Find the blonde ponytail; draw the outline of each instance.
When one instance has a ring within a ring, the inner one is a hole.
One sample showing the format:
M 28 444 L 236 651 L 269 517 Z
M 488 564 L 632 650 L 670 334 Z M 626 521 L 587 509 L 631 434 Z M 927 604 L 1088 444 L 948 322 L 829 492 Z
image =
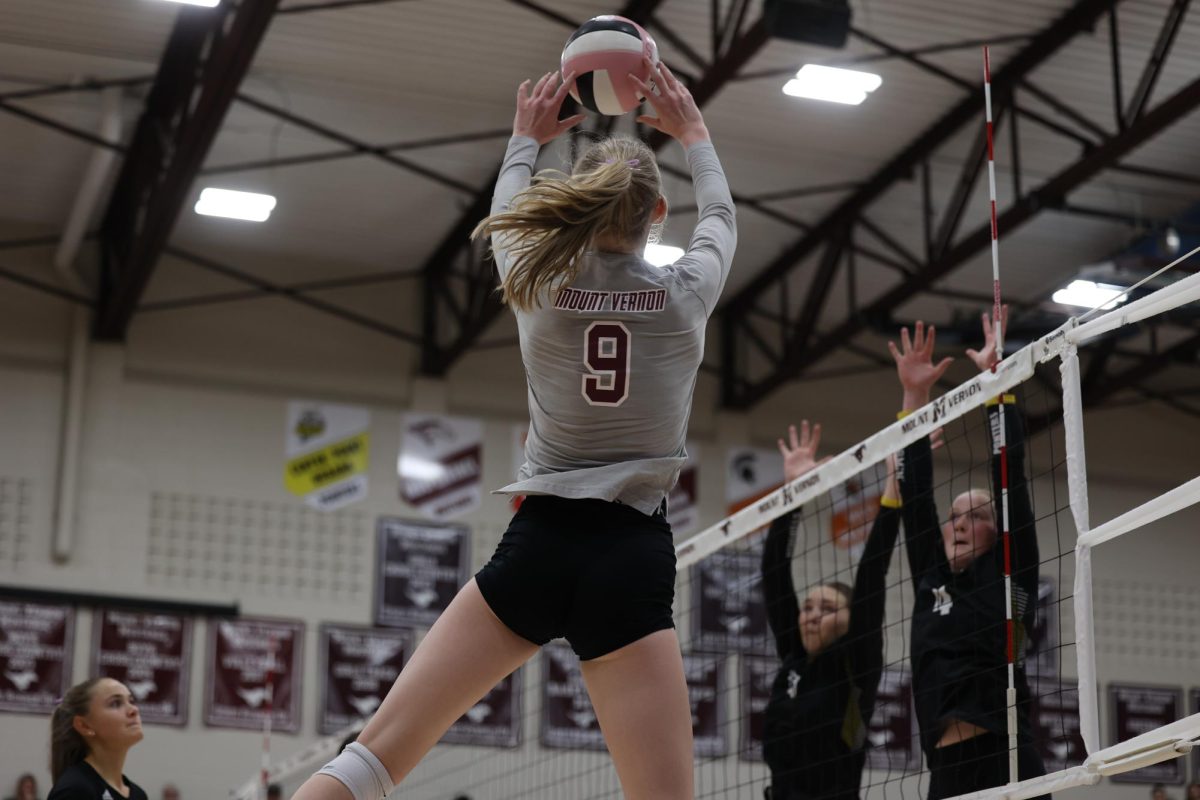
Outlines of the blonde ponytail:
M 476 227 L 471 237 L 503 235 L 503 246 L 513 261 L 501 287 L 504 302 L 524 311 L 539 307 L 541 296 L 571 283 L 579 273 L 581 255 L 600 236 L 628 242 L 643 236 L 661 189 L 661 178 L 651 150 L 641 141 L 626 137 L 612 137 L 593 144 L 576 160 L 571 176 L 550 169 L 537 174 L 527 188 L 516 195 L 509 210 L 489 216 Z

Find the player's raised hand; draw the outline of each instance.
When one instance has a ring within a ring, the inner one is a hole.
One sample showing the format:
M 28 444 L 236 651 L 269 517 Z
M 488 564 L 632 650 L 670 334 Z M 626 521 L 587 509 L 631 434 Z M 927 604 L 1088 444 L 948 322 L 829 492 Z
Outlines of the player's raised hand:
M 643 115 L 637 116 L 637 122 L 647 125 L 676 139 L 686 147 L 696 142 L 709 140 L 709 135 L 699 108 L 687 87 L 675 77 L 665 63 L 655 64 L 646 58 L 644 62 L 650 74 L 650 82 L 643 81 L 636 75 L 630 74 L 631 79 L 637 84 L 654 108 L 657 116 Z
M 513 126 L 513 135 L 530 137 L 538 141 L 539 145 L 545 145 L 582 121 L 586 116 L 579 114 L 560 120 L 558 115 L 575 76 L 572 72 L 564 76 L 562 82 L 558 83 L 559 72 L 545 73 L 530 89 L 530 80 L 522 81 L 517 92 L 517 106 Z
M 809 420 L 802 420 L 799 436 L 795 425 L 789 425 L 789 441 L 785 443 L 784 439 L 778 438 L 777 443 L 784 460 L 784 472 L 786 480 L 792 481 L 823 463 L 829 461 L 831 457 L 818 460 L 817 453 L 821 436 L 821 427 L 819 423 L 810 427 Z

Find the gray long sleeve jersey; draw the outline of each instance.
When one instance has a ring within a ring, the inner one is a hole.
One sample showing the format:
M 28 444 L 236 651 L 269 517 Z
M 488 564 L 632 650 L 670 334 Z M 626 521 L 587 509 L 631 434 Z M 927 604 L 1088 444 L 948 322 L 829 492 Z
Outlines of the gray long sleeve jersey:
M 520 478 L 497 493 L 617 500 L 650 515 L 658 508 L 675 483 L 686 458 L 685 439 L 697 373 L 703 354 L 706 322 L 716 304 L 730 269 L 736 243 L 735 210 L 724 174 L 712 144 L 703 141 L 686 149 L 700 215 L 686 253 L 670 267 L 655 268 L 637 255 L 587 252 L 578 279 L 545 297 L 537 310 L 516 312 L 522 355 L 527 377 L 530 424 Z M 492 213 L 508 209 L 514 196 L 529 184 L 538 150 L 537 141 L 524 137 L 511 138 L 493 196 Z M 492 238 L 496 262 L 502 278 L 511 266 L 501 233 Z

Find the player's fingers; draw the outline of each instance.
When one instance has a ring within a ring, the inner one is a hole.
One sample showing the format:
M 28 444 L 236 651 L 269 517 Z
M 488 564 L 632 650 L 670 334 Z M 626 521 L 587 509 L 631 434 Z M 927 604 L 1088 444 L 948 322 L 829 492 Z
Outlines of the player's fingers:
M 905 355 L 912 351 L 912 343 L 907 326 L 901 328 L 901 334 L 902 350 Z
M 918 320 L 915 325 L 913 345 L 918 352 L 923 352 L 925 348 L 925 330 L 923 320 Z
M 815 423 L 812 428 L 810 443 L 810 446 L 814 452 L 818 449 L 821 437 L 821 427 L 820 423 Z
M 895 361 L 899 362 L 901 359 L 901 355 L 897 347 L 893 341 L 888 341 L 888 348 Z
M 935 368 L 935 378 L 941 378 L 953 361 L 953 357 L 945 357 Z

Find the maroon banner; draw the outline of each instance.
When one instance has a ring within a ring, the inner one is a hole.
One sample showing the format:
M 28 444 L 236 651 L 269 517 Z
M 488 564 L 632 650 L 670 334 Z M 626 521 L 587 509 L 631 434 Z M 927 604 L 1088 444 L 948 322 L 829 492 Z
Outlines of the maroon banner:
M 517 747 L 521 741 L 521 723 L 522 671 L 518 670 L 504 679 L 450 727 L 442 739 L 441 743 L 510 748 Z
M 1047 772 L 1055 772 L 1083 763 L 1087 756 L 1086 749 L 1080 730 L 1080 715 L 1077 683 L 1062 681 L 1057 690 L 1047 683 L 1042 683 L 1032 696 L 1030 702 L 1030 720 L 1035 744 L 1043 758 Z
M 318 726 L 321 735 L 332 734 L 359 720 L 370 717 L 379 706 L 399 674 L 412 648 L 413 637 L 410 632 L 391 629 L 322 624 L 319 635 L 319 675 L 323 676 L 321 710 Z
M 1056 600 L 1055 581 L 1047 576 L 1038 576 L 1038 594 L 1033 625 L 1027 632 L 1026 648 L 1024 654 L 1026 673 L 1034 682 L 1038 679 L 1055 681 L 1058 677 L 1061 652 L 1059 646 L 1059 606 Z
M 1109 684 L 1108 691 L 1109 695 L 1112 744 L 1119 743 L 1180 719 L 1183 711 L 1183 690 L 1179 688 L 1128 684 Z M 1110 776 L 1113 782 L 1152 784 L 1159 783 L 1178 785 L 1184 782 L 1182 759 L 1175 758 L 1129 772 Z
M 739 759 L 746 761 L 762 762 L 763 758 L 763 744 L 765 737 L 765 717 L 774 678 L 779 669 L 779 660 L 763 657 L 743 656 L 741 660 L 740 701 L 740 730 Z
M 470 532 L 466 526 L 380 517 L 377 528 L 378 548 L 375 617 L 376 625 L 402 627 L 429 627 L 449 604 L 457 592 L 469 579 L 470 547 Z
M 691 709 L 695 756 L 702 758 L 718 758 L 728 755 L 728 742 L 725 734 L 726 722 L 723 698 L 725 679 L 724 659 L 720 656 L 691 654 L 682 656 Z
M 1192 773 L 1192 779 L 1194 783 L 1200 783 L 1200 747 L 1193 748 L 1192 758 L 1193 762 Z M 1195 688 L 1190 691 L 1191 709 L 1191 714 L 1200 714 L 1200 688 Z
M 911 675 L 906 668 L 884 668 L 879 685 L 874 712 L 868 726 L 867 741 L 868 745 L 867 764 L 869 768 L 880 770 L 910 771 L 920 769 L 921 760 L 918 727 L 913 704 Z
M 91 673 L 98 676 L 109 677 L 124 683 L 134 697 L 144 722 L 180 726 L 187 724 L 192 634 L 192 618 L 171 614 L 142 613 L 110 609 L 99 609 L 94 616 Z
M 300 727 L 303 642 L 304 623 L 298 621 L 256 618 L 239 618 L 231 620 L 210 620 L 208 627 L 209 633 L 204 718 L 207 726 L 260 730 L 269 712 L 273 731 L 296 733 Z
M 767 654 L 769 641 L 765 607 L 761 584 L 761 554 L 751 551 L 719 551 L 699 562 L 692 570 L 693 602 L 692 625 L 692 650 L 700 652 Z
M 0 711 L 36 714 L 49 714 L 70 686 L 74 627 L 74 609 L 70 606 L 0 601 Z
M 601 731 L 582 678 L 578 658 L 568 645 L 551 643 L 542 648 L 542 708 L 540 739 L 542 745 L 549 748 L 600 750 L 606 749 Z

